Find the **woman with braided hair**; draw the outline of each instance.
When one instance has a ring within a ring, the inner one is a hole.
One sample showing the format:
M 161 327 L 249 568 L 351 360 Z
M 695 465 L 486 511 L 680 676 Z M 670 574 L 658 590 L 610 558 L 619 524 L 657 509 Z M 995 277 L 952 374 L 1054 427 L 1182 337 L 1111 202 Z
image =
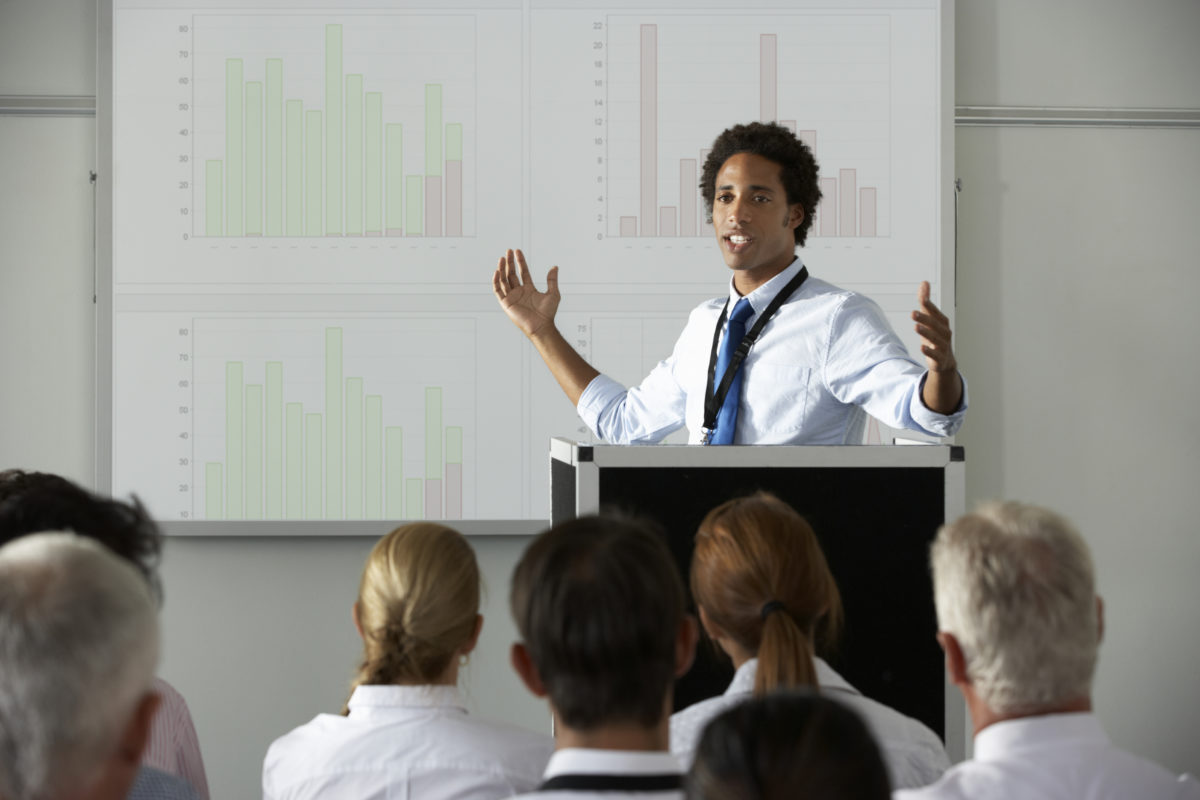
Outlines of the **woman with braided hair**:
M 950 765 L 941 740 L 923 724 L 861 694 L 816 654 L 834 645 L 843 619 L 840 593 L 812 528 L 795 510 L 767 492 L 725 502 L 707 514 L 697 531 L 690 572 L 691 589 L 705 633 L 733 662 L 736 673 L 725 694 L 695 704 L 671 716 L 671 750 L 689 765 L 705 725 L 722 711 L 753 697 L 762 697 L 778 689 L 802 689 L 819 692 L 845 704 L 861 715 L 880 744 L 895 788 L 922 786 L 935 781 Z
M 484 621 L 479 612 L 480 576 L 473 549 L 461 534 L 440 524 L 421 522 L 400 527 L 381 539 L 367 558 L 352 616 L 363 643 L 363 656 L 341 715 L 323 714 L 273 742 L 263 767 L 263 799 L 334 797 L 352 797 L 366 800 L 396 797 L 487 799 L 505 797 L 537 787 L 554 745 L 550 737 L 469 717 L 456 687 L 460 667 L 476 644 Z

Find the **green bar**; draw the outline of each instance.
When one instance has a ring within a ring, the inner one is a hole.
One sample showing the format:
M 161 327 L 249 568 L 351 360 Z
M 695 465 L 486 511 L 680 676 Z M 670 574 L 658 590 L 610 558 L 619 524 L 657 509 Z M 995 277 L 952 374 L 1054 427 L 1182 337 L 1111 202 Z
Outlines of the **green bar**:
M 318 413 L 305 414 L 305 478 L 306 482 L 305 497 L 305 515 L 307 519 L 322 519 L 321 501 L 322 461 L 321 441 L 322 435 L 322 416 Z
M 205 473 L 205 494 L 206 498 L 205 509 L 205 519 L 210 520 L 217 520 L 222 518 L 222 487 L 223 483 L 222 472 L 222 464 L 218 462 L 207 462 Z
M 325 97 L 326 191 L 325 217 L 327 234 L 341 234 L 343 230 L 342 185 L 342 126 L 343 122 L 342 69 L 343 62 L 342 39 L 342 25 L 329 23 L 326 27 L 326 93 Z
M 383 200 L 382 189 L 382 94 L 377 92 L 368 92 L 365 96 L 365 141 L 366 145 L 365 164 L 365 185 L 366 231 L 370 233 L 381 233 Z
M 463 440 L 461 427 L 446 427 L 445 431 L 446 449 L 445 459 L 447 463 L 462 464 L 462 442 Z
M 282 89 L 282 59 L 266 59 L 265 117 L 265 223 L 267 236 L 282 236 L 283 146 L 282 112 L 283 108 Z
M 442 113 L 442 86 L 438 84 L 427 84 L 425 88 L 425 121 L 426 125 L 425 136 L 425 175 L 430 176 L 441 176 L 443 172 L 443 160 L 442 137 L 443 126 Z
M 301 100 L 287 100 L 286 105 L 286 202 L 285 215 L 287 236 L 301 236 L 303 232 L 302 206 L 303 202 L 303 108 Z
M 263 519 L 263 386 L 259 384 L 245 386 L 245 519 Z
M 419 478 L 410 478 L 407 482 L 407 501 L 408 515 L 407 519 L 418 520 L 424 518 L 423 499 L 423 481 Z
M 265 369 L 266 386 L 265 393 L 265 518 L 278 520 L 282 518 L 283 476 L 283 423 L 282 362 L 267 362 Z
M 303 467 L 304 463 L 303 450 L 303 411 L 301 403 L 287 403 L 286 408 L 286 519 L 303 519 Z
M 226 362 L 226 495 L 227 501 L 226 518 L 231 519 L 241 519 L 244 513 L 243 494 L 243 466 L 244 450 L 243 427 L 244 422 L 243 391 L 243 362 Z
M 345 143 L 346 165 L 346 211 L 345 226 L 347 234 L 359 235 L 363 234 L 363 201 L 362 190 L 363 166 L 363 75 L 347 75 L 346 80 L 346 139 Z
M 306 170 L 305 203 L 306 212 L 305 235 L 319 237 L 322 233 L 322 190 L 321 111 L 306 111 Z
M 261 235 L 263 230 L 262 219 L 262 201 L 263 123 L 263 84 L 259 82 L 248 82 L 245 86 L 245 180 L 245 234 L 250 235 Z
M 206 236 L 221 236 L 223 231 L 223 215 L 222 211 L 223 199 L 223 162 L 219 160 L 208 160 L 206 164 L 206 199 L 205 203 L 206 225 Z
M 345 518 L 350 519 L 363 519 L 363 378 L 347 378 L 345 386 L 345 508 Z
M 393 234 L 405 228 L 403 213 L 404 176 L 403 171 L 403 126 L 399 124 L 386 124 L 385 129 L 387 167 L 387 232 Z
M 423 228 L 423 177 L 419 175 L 413 175 L 406 178 L 407 198 L 407 224 L 404 229 L 407 235 L 421 235 Z
M 227 235 L 240 237 L 243 233 L 243 137 L 244 133 L 243 64 L 242 59 L 226 59 L 226 66 L 226 223 L 225 227 Z
M 326 496 L 325 509 L 327 519 L 342 519 L 343 459 L 343 348 L 343 328 L 326 328 L 325 365 L 325 398 L 326 474 L 325 482 Z
M 451 161 L 455 160 L 462 161 L 463 127 L 461 123 L 448 123 L 446 126 L 446 160 Z
M 425 391 L 425 443 L 426 479 L 442 479 L 443 462 L 442 457 L 442 389 L 438 387 L 427 387 Z
M 387 427 L 385 431 L 386 441 L 386 517 L 390 520 L 396 520 L 403 519 L 403 440 L 402 427 Z
M 382 483 L 382 397 L 378 395 L 368 395 L 365 399 L 365 517 L 369 519 L 382 519 L 381 487 Z

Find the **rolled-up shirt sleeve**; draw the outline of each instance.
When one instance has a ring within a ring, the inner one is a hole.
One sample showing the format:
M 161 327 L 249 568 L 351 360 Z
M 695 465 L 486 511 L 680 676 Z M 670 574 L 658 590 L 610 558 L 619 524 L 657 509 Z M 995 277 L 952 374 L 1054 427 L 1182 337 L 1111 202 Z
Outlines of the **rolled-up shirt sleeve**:
M 616 381 L 602 374 L 593 379 L 582 393 L 577 408 L 580 418 L 596 436 L 607 442 L 615 444 L 649 444 L 659 442 L 672 432 L 683 426 L 685 420 L 686 394 L 674 375 L 674 359 L 668 359 L 659 363 L 639 386 L 627 389 Z

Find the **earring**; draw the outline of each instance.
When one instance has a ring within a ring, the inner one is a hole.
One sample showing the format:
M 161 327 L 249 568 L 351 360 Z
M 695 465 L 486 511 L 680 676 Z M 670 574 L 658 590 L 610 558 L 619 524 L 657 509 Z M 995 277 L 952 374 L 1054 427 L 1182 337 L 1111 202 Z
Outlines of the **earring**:
M 461 667 L 466 667 L 469 662 L 469 656 L 466 654 L 461 654 L 459 662 Z

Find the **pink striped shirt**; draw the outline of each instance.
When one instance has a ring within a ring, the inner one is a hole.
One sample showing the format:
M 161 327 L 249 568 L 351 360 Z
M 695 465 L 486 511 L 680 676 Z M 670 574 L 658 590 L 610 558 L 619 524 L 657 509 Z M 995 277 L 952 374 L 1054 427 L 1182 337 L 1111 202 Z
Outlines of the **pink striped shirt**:
M 149 741 L 142 757 L 142 764 L 152 767 L 182 778 L 191 784 L 201 800 L 209 800 L 209 792 L 197 735 L 185 699 L 169 684 L 160 678 L 155 678 L 153 689 L 163 698 L 152 724 Z

